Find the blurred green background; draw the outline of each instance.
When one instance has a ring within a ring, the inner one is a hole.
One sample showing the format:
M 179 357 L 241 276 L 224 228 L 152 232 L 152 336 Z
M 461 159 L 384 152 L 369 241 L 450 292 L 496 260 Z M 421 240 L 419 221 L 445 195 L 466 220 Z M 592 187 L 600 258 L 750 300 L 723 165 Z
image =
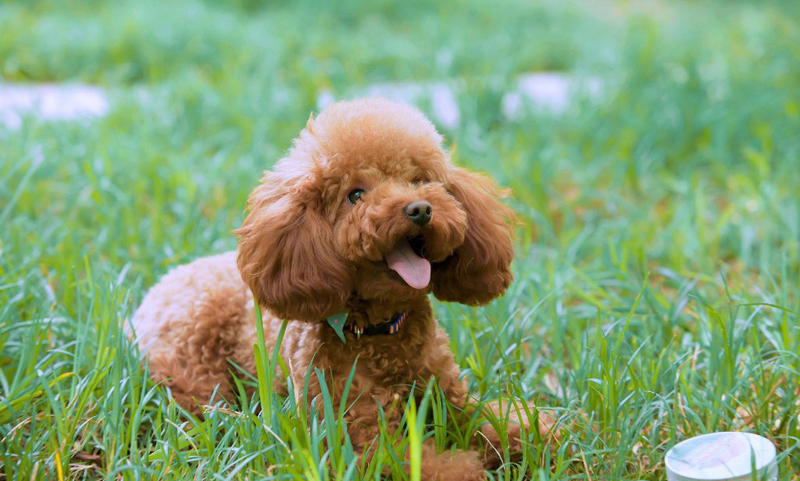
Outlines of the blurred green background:
M 387 1 L 107 1 L 0 2 L 0 84 L 81 83 L 99 86 L 107 93 L 109 114 L 93 120 L 49 122 L 27 114 L 18 127 L 0 126 L 0 462 L 6 478 L 102 478 L 267 477 L 379 477 L 382 468 L 341 468 L 337 451 L 302 435 L 285 445 L 258 430 L 256 417 L 218 416 L 189 422 L 147 378 L 119 328 L 160 274 L 195 257 L 233 249 L 246 198 L 263 171 L 281 156 L 323 98 L 350 98 L 378 85 L 447 85 L 460 114 L 457 122 L 437 122 L 457 163 L 485 172 L 513 191 L 510 203 L 521 216 L 514 284 L 506 296 L 482 310 L 435 304 L 476 398 L 489 399 L 511 393 L 553 408 L 569 433 L 553 446 L 532 437 L 522 461 L 490 474 L 501 479 L 665 479 L 662 459 L 667 448 L 686 437 L 716 430 L 745 430 L 768 436 L 779 448 L 783 479 L 799 480 L 800 390 L 800 3 L 792 1 Z M 503 106 L 525 75 L 544 72 L 572 82 L 592 81 L 600 88 L 574 91 L 562 111 L 529 104 L 510 116 Z M 432 429 L 441 448 L 466 442 L 452 420 Z M 282 404 L 273 429 L 289 429 L 294 407 Z M 422 95 L 417 103 L 437 121 L 435 101 Z

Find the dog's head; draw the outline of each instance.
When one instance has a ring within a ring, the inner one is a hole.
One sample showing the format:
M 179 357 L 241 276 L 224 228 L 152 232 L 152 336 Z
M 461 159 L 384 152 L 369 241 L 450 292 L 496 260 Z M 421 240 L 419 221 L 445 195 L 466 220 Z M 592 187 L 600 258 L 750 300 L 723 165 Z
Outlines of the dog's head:
M 512 278 L 509 266 L 513 256 L 509 209 L 497 200 L 503 194 L 490 179 L 451 165 L 440 136 L 423 114 L 413 107 L 383 99 L 365 99 L 331 105 L 315 119 L 310 119 L 286 157 L 265 173 L 261 184 L 254 190 L 248 202 L 249 214 L 239 230 L 238 267 L 259 302 L 279 317 L 316 322 L 342 311 L 350 297 L 381 302 L 411 299 L 432 292 L 438 299 L 476 305 L 485 303 L 504 293 Z

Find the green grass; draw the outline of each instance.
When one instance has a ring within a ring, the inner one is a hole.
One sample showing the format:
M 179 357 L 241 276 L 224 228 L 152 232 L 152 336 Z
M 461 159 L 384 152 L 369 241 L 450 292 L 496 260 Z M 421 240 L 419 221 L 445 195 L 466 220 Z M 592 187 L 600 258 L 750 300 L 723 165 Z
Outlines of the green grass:
M 373 82 L 462 79 L 460 128 L 444 131 L 457 162 L 487 172 L 513 190 L 512 205 L 521 214 L 514 282 L 506 296 L 481 309 L 436 303 L 437 314 L 470 381 L 472 395 L 483 400 L 514 397 L 533 399 L 559 416 L 565 435 L 551 444 L 530 432 L 522 461 L 490 474 L 497 479 L 664 480 L 663 457 L 669 446 L 692 435 L 721 430 L 745 430 L 766 436 L 779 447 L 781 480 L 800 480 L 800 57 L 800 9 L 795 2 L 528 2 L 347 1 L 339 3 L 176 0 L 172 1 L 0 3 L 0 77 L 7 82 L 84 80 L 110 89 L 112 113 L 91 123 L 40 123 L 28 118 L 19 131 L 0 131 L 0 475 L 10 479 L 211 479 L 378 478 L 387 472 L 403 478 L 402 450 L 431 435 L 440 449 L 468 446 L 479 422 L 453 411 L 433 388 L 408 413 L 407 430 L 381 433 L 369 465 L 358 460 L 335 419 L 346 408 L 328 393 L 323 396 L 324 420 L 305 416 L 313 407 L 271 394 L 263 372 L 255 398 L 220 406 L 202 421 L 183 413 L 148 377 L 121 328 L 148 288 L 168 269 L 199 256 L 232 249 L 247 193 L 302 127 L 322 87 L 342 93 Z M 603 78 L 608 86 L 602 101 L 580 100 L 562 116 L 530 115 L 510 122 L 501 115 L 500 97 L 518 73 L 558 69 Z

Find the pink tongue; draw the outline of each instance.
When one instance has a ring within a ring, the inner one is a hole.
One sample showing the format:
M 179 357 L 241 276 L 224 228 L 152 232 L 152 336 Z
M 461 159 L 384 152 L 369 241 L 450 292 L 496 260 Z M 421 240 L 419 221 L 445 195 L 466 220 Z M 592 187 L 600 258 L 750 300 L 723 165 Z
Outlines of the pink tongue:
M 411 248 L 407 240 L 402 240 L 389 252 L 385 256 L 388 267 L 398 273 L 409 286 L 415 289 L 422 289 L 428 286 L 430 280 L 431 266 L 429 261 L 421 257 L 417 256 Z

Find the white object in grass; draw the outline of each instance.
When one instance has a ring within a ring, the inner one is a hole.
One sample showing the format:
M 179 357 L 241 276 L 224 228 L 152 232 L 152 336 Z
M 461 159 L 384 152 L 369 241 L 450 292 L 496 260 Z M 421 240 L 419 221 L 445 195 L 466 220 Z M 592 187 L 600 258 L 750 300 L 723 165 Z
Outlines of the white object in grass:
M 681 442 L 668 451 L 665 460 L 668 481 L 747 481 L 754 479 L 761 481 L 776 481 L 778 476 L 775 446 L 765 438 L 754 434 L 734 432 L 722 432 L 698 436 Z
M 501 104 L 502 111 L 507 119 L 517 119 L 523 116 L 526 111 L 535 112 L 549 112 L 555 114 L 563 113 L 577 95 L 583 95 L 595 100 L 600 98 L 603 92 L 603 83 L 597 77 L 581 77 L 555 72 L 539 72 L 522 75 L 518 78 L 515 88 L 505 94 L 502 99 Z
M 0 84 L 0 123 L 11 129 L 18 129 L 22 124 L 22 116 L 31 115 L 43 120 L 74 120 L 105 116 L 109 109 L 109 104 L 102 89 L 92 86 L 80 84 L 29 84 L 25 85 L 5 84 Z

